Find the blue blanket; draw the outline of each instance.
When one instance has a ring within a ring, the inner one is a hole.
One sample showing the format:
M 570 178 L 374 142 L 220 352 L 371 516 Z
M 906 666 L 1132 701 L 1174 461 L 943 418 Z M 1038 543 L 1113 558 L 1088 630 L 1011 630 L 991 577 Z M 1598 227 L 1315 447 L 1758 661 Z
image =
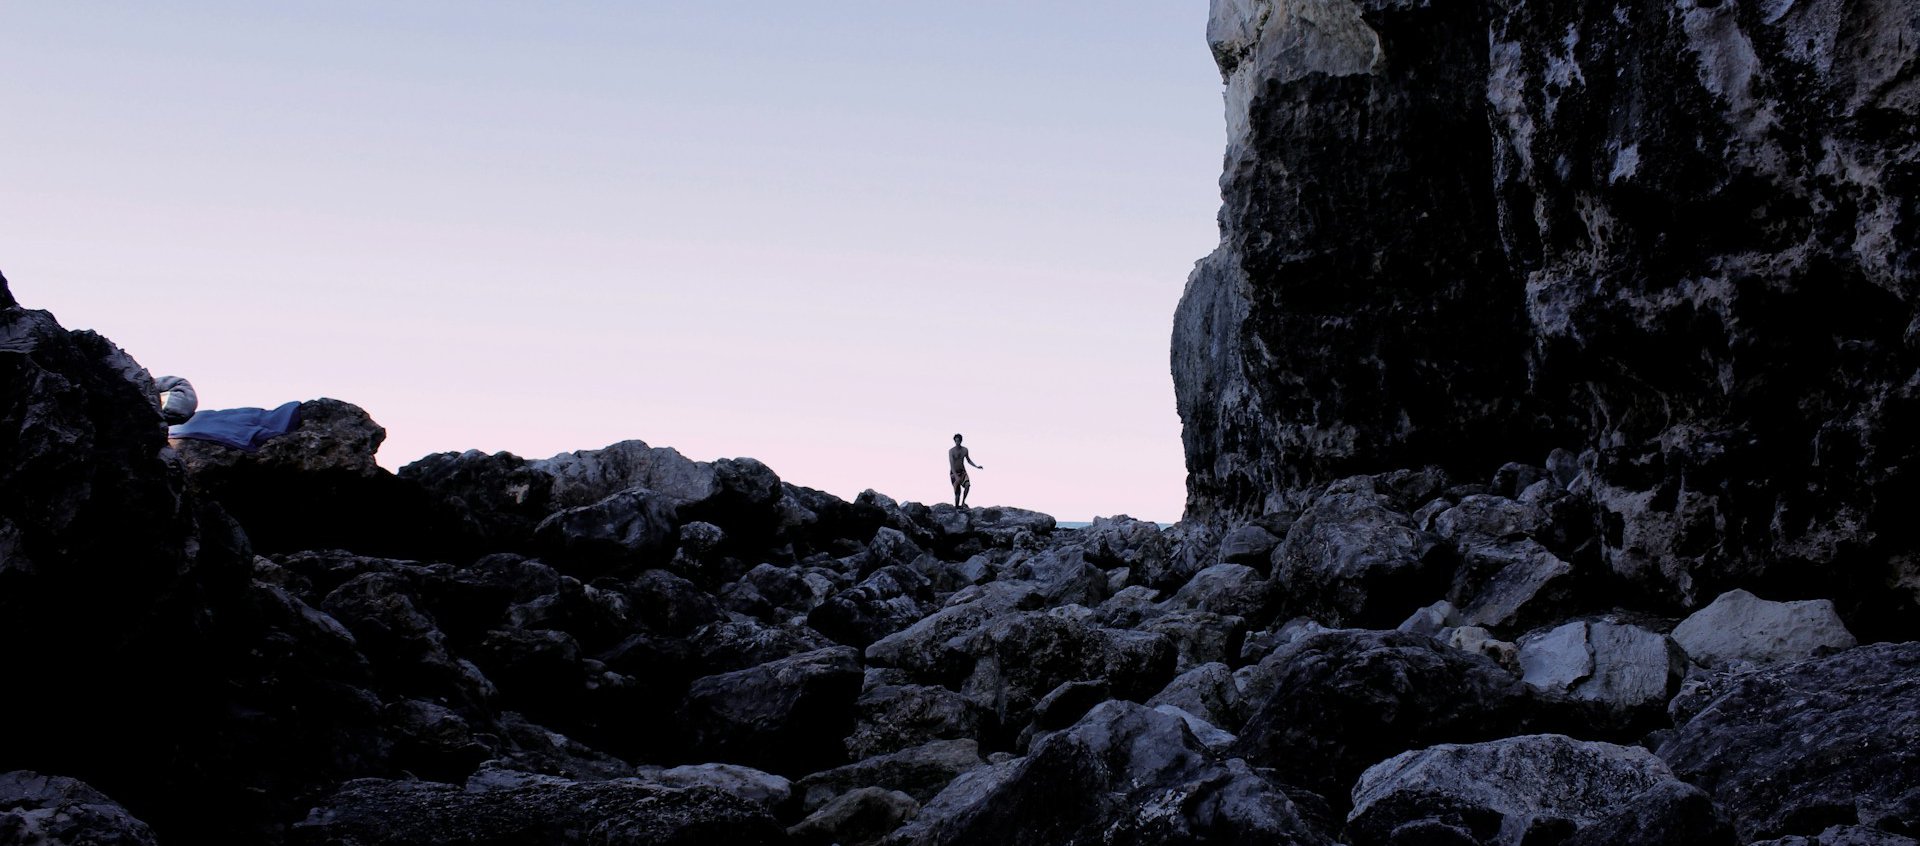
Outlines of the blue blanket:
M 299 426 L 299 402 L 289 402 L 270 410 L 255 408 L 241 408 L 199 411 L 184 423 L 169 427 L 169 437 L 208 440 L 250 452 L 256 451 L 268 440 L 291 431 Z

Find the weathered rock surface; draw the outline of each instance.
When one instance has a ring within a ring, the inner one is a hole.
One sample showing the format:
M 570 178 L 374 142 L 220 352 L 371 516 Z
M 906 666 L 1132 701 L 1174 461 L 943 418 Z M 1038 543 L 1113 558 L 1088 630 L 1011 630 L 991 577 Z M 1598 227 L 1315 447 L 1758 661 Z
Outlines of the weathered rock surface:
M 1261 662 L 1269 693 L 1249 706 L 1251 714 L 1233 751 L 1255 765 L 1272 767 L 1287 780 L 1331 797 L 1341 796 L 1366 767 L 1404 751 L 1443 743 L 1487 740 L 1523 731 L 1531 714 L 1529 697 L 1519 679 L 1487 659 L 1450 649 L 1426 637 L 1396 632 L 1342 630 L 1310 635 L 1279 649 Z
M 1273 579 L 1287 611 L 1311 616 L 1326 624 L 1393 625 L 1443 591 L 1447 574 L 1428 556 L 1435 543 L 1415 527 L 1406 515 L 1394 510 L 1369 477 L 1351 477 L 1331 486 L 1302 513 L 1273 554 Z
M 1315 832 L 1285 792 L 1237 759 L 1222 762 L 1205 749 L 1178 717 L 1126 702 L 1111 701 L 1100 705 L 1069 729 L 1048 736 L 1031 755 L 961 778 L 923 807 L 920 816 L 887 842 L 928 846 L 936 844 L 1002 843 L 1017 846 L 1090 843 L 1157 844 L 1245 843 L 1328 844 L 1327 838 Z
M 1735 662 L 1766 664 L 1795 661 L 1854 647 L 1855 639 L 1839 619 L 1830 600 L 1806 600 L 1791 602 L 1770 602 L 1743 590 L 1736 589 L 1723 594 L 1674 628 L 1673 638 L 1692 660 L 1706 667 Z
M 1468 745 L 1446 744 L 1403 753 L 1367 769 L 1353 789 L 1346 836 L 1356 846 L 1397 843 L 1452 842 L 1508 846 L 1561 840 L 1606 819 L 1648 792 L 1664 786 L 1685 789 L 1659 758 L 1642 748 L 1583 741 L 1552 734 L 1523 736 Z M 1643 819 L 1644 826 L 1660 825 L 1659 820 Z
M 717 760 L 740 763 L 784 775 L 800 775 L 842 762 L 845 752 L 841 741 L 853 729 L 854 704 L 863 682 L 855 651 L 845 647 L 833 647 L 778 660 L 744 670 L 704 677 L 692 684 L 682 709 L 693 749 Z
M 674 788 L 632 779 L 592 783 L 535 777 L 513 786 L 473 790 L 450 784 L 365 779 L 348 782 L 295 828 L 300 842 L 319 844 L 358 843 L 415 846 L 528 843 L 646 846 L 708 846 L 713 843 L 778 844 L 787 842 L 785 832 L 762 807 L 725 792 L 707 787 Z
M 1619 15 L 1578 4 L 1529 0 L 1490 7 L 1216 0 L 1207 34 L 1227 87 L 1220 247 L 1194 270 L 1175 319 L 1171 358 L 1189 470 L 1189 516 L 1223 522 L 1304 504 L 1313 486 L 1349 476 L 1434 463 L 1468 479 L 1569 446 L 1582 457 L 1535 481 L 1578 485 L 1599 509 L 1596 554 L 1611 571 L 1673 606 L 1694 606 L 1726 588 L 1760 579 L 1804 589 L 1841 581 L 1873 624 L 1912 636 L 1913 587 L 1873 597 L 1920 535 L 1908 515 L 1919 454 L 1906 434 L 1920 406 L 1913 327 L 1920 298 L 1920 185 L 1910 176 L 1920 158 L 1920 98 L 1912 93 L 1919 27 L 1911 0 L 1879 0 L 1842 11 L 1832 4 L 1623 6 Z
M 1920 643 L 1867 645 L 1828 657 L 1733 675 L 1674 715 L 1677 726 L 1656 749 L 1679 777 L 1706 789 L 1725 810 L 1743 838 L 1749 841 L 1794 834 L 1813 835 L 1835 825 L 1856 825 L 1910 832 L 1920 823 L 1920 768 L 1915 757 L 1920 735 L 1920 710 L 1913 705 L 1920 692 Z
M 153 846 L 157 843 L 149 827 L 105 795 L 77 780 L 25 771 L 0 773 L 0 842 L 25 846 Z
M 1521 640 L 1517 658 L 1526 685 L 1553 695 L 1605 706 L 1620 712 L 1662 711 L 1686 672 L 1686 657 L 1667 636 L 1635 625 L 1604 620 L 1572 622 Z

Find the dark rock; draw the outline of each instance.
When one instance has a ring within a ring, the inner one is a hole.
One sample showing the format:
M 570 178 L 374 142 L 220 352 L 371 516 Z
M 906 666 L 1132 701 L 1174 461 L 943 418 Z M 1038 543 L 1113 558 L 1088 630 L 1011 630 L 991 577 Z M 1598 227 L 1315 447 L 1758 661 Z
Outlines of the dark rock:
M 1146 702 L 1150 706 L 1171 705 L 1227 731 L 1238 731 L 1245 718 L 1245 705 L 1231 669 L 1225 663 L 1208 663 L 1186 670 Z
M 832 595 L 808 613 L 807 624 L 837 642 L 863 649 L 875 641 L 906 628 L 926 616 L 929 610 L 925 602 L 931 599 L 929 580 L 909 567 L 893 564 L 875 571 L 856 586 Z
M 1269 566 L 1272 551 L 1281 540 L 1259 524 L 1248 524 L 1232 530 L 1222 539 L 1220 549 L 1220 560 L 1224 563 L 1241 564 L 1256 567 Z
M 1915 767 L 1913 737 L 1920 736 L 1920 710 L 1913 707 L 1920 690 L 1920 643 L 1864 646 L 1831 656 L 1733 676 L 1695 712 L 1675 714 L 1678 725 L 1656 748 L 1678 776 L 1707 790 L 1727 813 L 1743 839 L 1750 841 L 1792 834 L 1814 834 L 1835 825 L 1856 825 L 1912 832 L 1920 822 L 1920 767 Z
M 1029 756 L 963 776 L 923 807 L 920 815 L 886 842 L 930 846 L 937 844 L 997 843 L 1018 846 L 1094 843 L 1181 846 L 1209 843 L 1327 844 L 1331 842 L 1313 830 L 1287 794 L 1239 761 L 1218 762 L 1177 717 L 1124 701 L 1102 703 L 1074 726 L 1046 737 Z
M 1547 526 L 1548 516 L 1538 507 L 1499 497 L 1480 495 L 1463 497 L 1459 503 L 1434 516 L 1433 532 L 1455 545 L 1460 561 L 1448 596 L 1461 611 L 1462 624 L 1502 629 L 1522 628 L 1542 623 L 1568 610 L 1576 591 L 1575 568 L 1533 538 Z
M 1449 573 L 1432 559 L 1433 538 L 1415 528 L 1408 516 L 1391 510 L 1368 477 L 1354 477 L 1332 485 L 1302 513 L 1273 555 L 1273 579 L 1287 612 L 1311 615 L 1327 624 L 1393 625 L 1442 594 Z
M 1575 740 L 1561 735 L 1532 735 L 1466 745 L 1446 744 L 1401 754 L 1367 769 L 1353 790 L 1346 836 L 1356 846 L 1375 846 L 1413 842 L 1402 829 L 1436 827 L 1466 832 L 1475 844 L 1507 846 L 1559 841 L 1595 823 L 1619 824 L 1610 818 L 1629 803 L 1642 812 L 1660 810 L 1671 803 L 1637 800 L 1650 791 L 1669 787 L 1699 793 L 1676 780 L 1662 761 L 1642 748 Z M 1686 828 L 1656 817 L 1636 821 L 1644 827 Z M 1711 802 L 1703 803 L 1711 820 Z
M 794 784 L 803 812 L 812 813 L 837 797 L 859 788 L 876 787 L 900 791 L 919 801 L 930 799 L 958 776 L 985 765 L 976 743 L 968 738 L 937 741 L 866 758 L 856 762 L 806 776 Z
M 919 812 L 920 804 L 903 792 L 876 787 L 866 787 L 851 791 L 836 797 L 787 831 L 796 843 L 843 846 L 868 846 L 879 842 L 883 837 Z
M 1510 735 L 1524 728 L 1531 713 L 1524 686 L 1512 674 L 1484 658 L 1445 647 L 1429 638 L 1402 633 L 1343 630 L 1309 635 L 1283 647 L 1262 661 L 1270 675 L 1264 696 L 1250 703 L 1251 715 L 1234 750 L 1256 765 L 1272 766 L 1287 779 L 1331 798 L 1340 796 L 1367 766 L 1404 751 L 1447 742 L 1472 742 Z
M 863 681 L 855 650 L 836 646 L 770 662 L 752 668 L 700 678 L 692 684 L 681 711 L 694 750 L 715 760 L 743 764 L 783 775 L 799 775 L 843 762 L 845 754 L 843 742 L 854 726 L 854 705 Z
M 799 654 L 833 647 L 833 643 L 816 631 L 802 626 L 768 626 L 749 621 L 709 623 L 694 631 L 688 638 L 688 644 L 699 666 L 721 672 L 744 669 Z
M 849 758 L 858 760 L 897 751 L 932 741 L 975 738 L 981 735 L 985 717 L 984 709 L 970 699 L 943 687 L 905 684 L 888 684 L 872 687 L 862 692 L 856 703 L 859 723 L 846 741 Z
M 988 622 L 1012 612 L 1036 608 L 1044 599 L 1035 585 L 1019 583 L 993 582 L 953 594 L 946 606 L 901 631 L 878 640 L 866 649 L 866 659 L 875 665 L 905 669 L 919 677 L 938 683 L 957 683 L 972 667 L 973 657 L 966 649 L 966 642 Z
M 1670 779 L 1631 798 L 1602 817 L 1583 826 L 1563 846 L 1664 846 L 1668 844 L 1697 844 L 1701 846 L 1734 846 L 1739 842 L 1732 827 L 1722 815 L 1705 792 L 1685 782 Z
M 674 500 L 645 488 L 630 488 L 585 505 L 558 511 L 543 520 L 535 529 L 534 542 L 558 563 L 565 563 L 582 574 L 593 575 L 608 571 L 665 563 L 672 554 L 677 538 L 678 518 Z
M 1159 690 L 1173 677 L 1176 657 L 1172 643 L 1164 636 L 1126 630 L 1105 629 L 1057 611 L 1016 612 L 992 619 L 969 638 L 964 650 L 975 658 L 973 669 L 960 691 L 988 709 L 1003 728 L 1022 726 L 1030 719 L 1035 703 L 1064 682 L 1104 680 L 1116 698 L 1144 700 Z
M 552 477 L 528 466 L 529 462 L 508 452 L 500 452 L 489 455 L 475 449 L 460 453 L 447 452 L 426 456 L 399 469 L 398 478 L 413 483 L 442 500 L 460 521 L 465 531 L 491 551 L 528 550 L 535 527 L 553 511 L 551 499 Z
M 371 843 L 416 846 L 467 844 L 598 844 L 630 846 L 705 846 L 715 843 L 772 845 L 787 842 L 784 832 L 764 808 L 713 788 L 672 788 L 632 779 L 591 783 L 536 777 L 516 786 L 471 791 L 452 784 L 364 779 L 348 782 L 294 828 L 299 842 L 318 844 Z
M 1199 665 L 1236 659 L 1248 628 L 1245 618 L 1202 611 L 1185 611 L 1162 615 L 1140 625 L 1140 631 L 1163 635 L 1170 640 L 1176 650 L 1176 672 L 1184 672 Z
M 1206 568 L 1198 572 L 1162 605 L 1168 612 L 1185 611 L 1199 611 L 1265 621 L 1275 601 L 1275 587 L 1253 568 L 1237 564 L 1223 563 Z
M 1813 836 L 1793 835 L 1753 843 L 1749 846 L 1913 846 L 1920 843 L 1912 838 L 1891 832 L 1859 826 L 1834 826 Z
M 105 795 L 78 780 L 26 771 L 0 773 L 0 843 L 28 846 L 154 846 L 157 842 L 148 826 Z

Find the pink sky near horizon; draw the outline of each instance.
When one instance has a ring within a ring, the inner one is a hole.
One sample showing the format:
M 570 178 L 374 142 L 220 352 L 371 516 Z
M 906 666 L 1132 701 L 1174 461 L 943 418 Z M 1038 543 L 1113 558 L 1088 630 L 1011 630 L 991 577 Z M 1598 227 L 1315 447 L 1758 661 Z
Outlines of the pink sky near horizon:
M 21 303 L 110 336 L 151 370 L 190 377 L 208 409 L 331 396 L 364 406 L 390 433 L 379 460 L 393 469 L 428 453 L 473 448 L 539 457 L 636 438 L 701 459 L 752 455 L 792 482 L 851 497 L 869 486 L 902 500 L 946 499 L 945 450 L 960 431 L 977 458 L 974 504 L 1020 505 L 1073 521 L 1118 513 L 1171 522 L 1184 504 L 1184 470 L 1166 354 L 1173 310 L 1191 264 L 1213 247 L 1221 143 L 1219 80 L 1204 42 L 1205 4 L 985 2 L 958 8 L 871 1 L 816 4 L 371 4 L 275 7 L 230 3 L 0 6 L 0 115 L 0 266 Z

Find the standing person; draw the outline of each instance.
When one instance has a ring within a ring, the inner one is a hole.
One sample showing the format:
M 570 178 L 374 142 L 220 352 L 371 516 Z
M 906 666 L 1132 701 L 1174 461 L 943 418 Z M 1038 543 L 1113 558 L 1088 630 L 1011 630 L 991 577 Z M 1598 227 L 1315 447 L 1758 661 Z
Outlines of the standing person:
M 970 488 L 970 480 L 966 465 L 972 465 L 976 470 L 985 468 L 972 462 L 968 449 L 961 445 L 963 439 L 961 434 L 954 434 L 953 439 L 955 445 L 949 450 L 950 480 L 954 489 L 956 507 L 966 508 L 965 500 Z

